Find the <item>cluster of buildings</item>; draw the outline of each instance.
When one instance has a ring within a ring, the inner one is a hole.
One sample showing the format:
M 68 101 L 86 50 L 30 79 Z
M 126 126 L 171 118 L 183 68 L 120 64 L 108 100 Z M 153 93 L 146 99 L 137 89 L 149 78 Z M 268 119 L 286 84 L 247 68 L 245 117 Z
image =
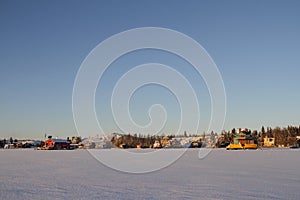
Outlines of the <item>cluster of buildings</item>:
M 98 149 L 121 148 L 204 148 L 216 148 L 239 149 L 250 149 L 265 148 L 284 147 L 276 145 L 276 138 L 267 136 L 258 142 L 256 138 L 251 135 L 251 131 L 247 129 L 238 129 L 237 131 L 231 139 L 224 143 L 224 134 L 220 135 L 213 133 L 205 135 L 199 136 L 154 136 L 150 145 L 143 147 L 141 143 L 137 142 L 132 145 L 127 144 L 125 140 L 121 140 L 121 143 L 113 143 L 113 141 L 130 136 L 122 134 L 115 133 L 99 136 L 89 137 L 87 138 L 75 137 L 64 139 L 53 138 L 50 135 L 47 140 L 43 141 L 27 140 L 19 140 L 0 141 L 0 148 L 8 149 L 19 148 L 34 148 L 38 150 L 48 150 L 71 149 Z M 295 145 L 291 146 L 291 148 L 300 148 L 300 136 L 297 136 Z M 140 140 L 142 138 L 136 137 Z
M 112 143 L 113 140 L 117 140 L 123 137 L 126 137 L 126 135 L 115 133 L 103 136 L 90 137 L 83 139 L 82 143 L 86 149 L 93 149 L 116 148 L 155 148 L 153 149 L 162 148 L 199 148 L 201 147 L 214 148 L 216 143 L 218 139 L 218 135 L 214 134 L 199 136 L 189 136 L 171 137 L 167 136 L 155 137 L 156 138 L 153 143 L 148 146 L 144 146 L 138 142 L 133 146 L 124 141 L 121 143 Z
M 9 139 L 11 140 L 7 140 L 3 139 L 5 140 L 0 140 L 0 148 L 9 149 L 26 148 L 33 148 L 40 145 L 41 141 L 35 140 L 20 140 L 14 139 L 16 140 Z

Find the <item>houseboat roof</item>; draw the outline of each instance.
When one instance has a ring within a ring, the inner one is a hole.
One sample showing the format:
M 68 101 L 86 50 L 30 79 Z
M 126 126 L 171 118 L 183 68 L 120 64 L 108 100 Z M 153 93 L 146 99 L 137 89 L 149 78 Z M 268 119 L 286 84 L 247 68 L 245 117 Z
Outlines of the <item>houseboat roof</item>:
M 235 137 L 234 138 L 234 139 L 239 140 L 250 140 L 254 139 L 251 135 L 241 134 L 240 134 Z

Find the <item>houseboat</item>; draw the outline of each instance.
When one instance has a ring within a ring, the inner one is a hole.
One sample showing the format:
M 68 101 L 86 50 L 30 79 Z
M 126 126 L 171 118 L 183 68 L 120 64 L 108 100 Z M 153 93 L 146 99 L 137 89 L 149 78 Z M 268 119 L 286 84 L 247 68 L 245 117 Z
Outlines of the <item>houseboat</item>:
M 231 150 L 248 149 L 257 149 L 258 147 L 258 146 L 253 137 L 250 135 L 242 133 L 239 133 L 235 138 L 234 136 L 233 143 L 230 143 L 226 148 L 227 150 Z

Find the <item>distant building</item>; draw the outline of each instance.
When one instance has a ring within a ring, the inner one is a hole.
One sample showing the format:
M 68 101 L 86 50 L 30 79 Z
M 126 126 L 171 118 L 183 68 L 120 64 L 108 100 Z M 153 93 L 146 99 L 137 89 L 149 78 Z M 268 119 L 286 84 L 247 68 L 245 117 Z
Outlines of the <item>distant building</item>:
M 165 148 L 166 146 L 166 148 L 171 146 L 171 140 L 168 138 L 170 137 L 164 136 L 162 140 L 161 141 L 161 146 Z
M 300 136 L 296 136 L 296 140 L 295 144 L 290 147 L 291 148 L 300 148 Z
M 161 148 L 161 143 L 157 140 L 156 140 L 153 145 L 153 148 L 157 148 L 155 149 L 160 148 Z
M 264 137 L 266 138 L 264 138 L 263 147 L 264 147 L 268 148 L 276 146 L 275 145 L 275 138 Z
M 44 149 L 49 150 L 55 150 L 66 149 L 70 149 L 70 142 L 68 140 L 60 139 L 52 139 L 52 137 L 49 137 L 49 139 L 45 141 L 44 145 Z

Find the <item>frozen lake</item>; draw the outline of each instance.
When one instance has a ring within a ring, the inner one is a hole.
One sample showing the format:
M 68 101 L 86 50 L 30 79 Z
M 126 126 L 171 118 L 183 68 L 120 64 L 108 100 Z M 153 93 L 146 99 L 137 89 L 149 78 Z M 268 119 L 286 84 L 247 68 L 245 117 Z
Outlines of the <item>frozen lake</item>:
M 0 150 L 0 199 L 231 199 L 300 199 L 300 150 L 280 149 L 245 151 L 239 151 L 213 150 L 205 159 L 199 160 L 197 149 L 189 149 L 180 159 L 170 166 L 155 172 L 144 174 L 129 174 L 113 170 L 100 163 L 85 150 L 61 151 L 8 150 Z

